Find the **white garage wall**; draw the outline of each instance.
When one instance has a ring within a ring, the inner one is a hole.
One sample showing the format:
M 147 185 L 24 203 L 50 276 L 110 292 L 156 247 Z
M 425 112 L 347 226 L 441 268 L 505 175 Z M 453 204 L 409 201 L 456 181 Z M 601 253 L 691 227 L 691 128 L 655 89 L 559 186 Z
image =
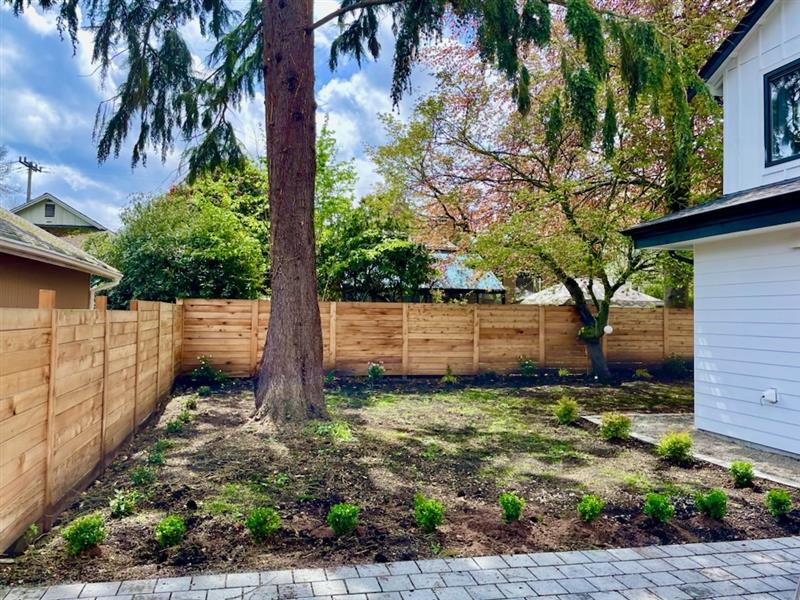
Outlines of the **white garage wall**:
M 700 429 L 721 434 L 800 455 L 800 222 L 792 228 L 775 232 L 763 232 L 716 241 L 696 242 L 695 249 L 695 426 Z M 777 388 L 779 401 L 776 405 L 760 404 L 761 392 L 768 388 Z
M 724 122 L 724 193 L 730 193 L 800 176 L 800 159 L 765 168 L 764 129 L 764 75 L 800 57 L 800 0 L 777 0 L 742 41 L 723 66 Z

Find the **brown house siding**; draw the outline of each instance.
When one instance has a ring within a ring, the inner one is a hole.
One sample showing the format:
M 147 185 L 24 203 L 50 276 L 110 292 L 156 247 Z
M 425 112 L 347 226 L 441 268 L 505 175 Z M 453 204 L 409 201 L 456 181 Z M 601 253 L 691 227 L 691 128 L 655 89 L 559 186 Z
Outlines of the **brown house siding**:
M 40 289 L 56 290 L 56 308 L 88 308 L 90 300 L 90 277 L 88 273 L 56 266 L 11 255 L 0 253 L 0 307 L 36 308 L 38 304 L 38 293 Z

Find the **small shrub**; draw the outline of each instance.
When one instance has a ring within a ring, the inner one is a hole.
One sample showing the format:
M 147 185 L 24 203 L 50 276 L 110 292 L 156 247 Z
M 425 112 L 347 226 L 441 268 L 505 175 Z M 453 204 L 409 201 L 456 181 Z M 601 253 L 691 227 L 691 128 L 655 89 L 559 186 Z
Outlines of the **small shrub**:
M 332 506 L 327 516 L 326 522 L 333 530 L 337 536 L 346 535 L 354 530 L 358 522 L 358 517 L 360 510 L 357 506 L 347 503 L 339 503 Z
M 605 506 L 605 502 L 600 498 L 594 495 L 584 495 L 577 505 L 577 511 L 580 519 L 585 522 L 588 523 L 594 522 L 599 516 Z
M 165 458 L 164 453 L 155 449 L 151 449 L 148 455 L 147 460 L 148 464 L 156 466 L 160 466 L 165 464 Z
M 261 542 L 266 539 L 281 528 L 281 520 L 279 515 L 274 509 L 267 507 L 255 508 L 246 519 L 245 524 L 254 540 Z
M 335 372 L 333 371 L 329 371 L 325 376 L 323 381 L 324 385 L 329 386 L 330 386 L 334 385 L 335 381 Z
M 196 398 L 189 398 L 185 401 L 184 405 L 184 409 L 187 410 L 196 410 L 197 408 L 197 402 Z
M 669 432 L 660 439 L 656 448 L 656 453 L 667 461 L 677 464 L 685 463 L 691 459 L 692 437 L 688 432 Z
M 169 434 L 177 434 L 183 432 L 183 427 L 184 423 L 180 419 L 176 418 L 167 422 L 165 430 Z
M 182 517 L 175 515 L 168 515 L 157 524 L 155 530 L 155 537 L 160 546 L 164 548 L 179 544 L 182 540 L 186 532 L 186 525 Z
M 185 424 L 190 423 L 194 418 L 192 414 L 185 408 L 180 411 L 176 417 L 176 419 Z
M 133 484 L 138 487 L 146 487 L 152 485 L 156 479 L 156 472 L 152 467 L 140 466 L 133 469 L 130 474 L 130 479 Z
M 529 359 L 524 356 L 520 356 L 518 360 L 518 367 L 520 374 L 526 377 L 533 377 L 537 372 L 536 364 L 533 360 Z
M 579 418 L 579 404 L 573 399 L 564 395 L 557 403 L 554 409 L 554 413 L 560 425 L 570 425 L 576 423 Z
M 367 378 L 370 383 L 375 383 L 382 379 L 385 373 L 385 367 L 381 363 L 369 362 L 367 369 Z
M 135 512 L 137 503 L 139 499 L 139 494 L 135 491 L 125 492 L 121 490 L 115 490 L 114 494 L 110 500 L 109 505 L 111 516 L 115 518 L 120 518 L 131 515 Z
M 616 412 L 608 412 L 602 414 L 600 428 L 600 436 L 607 440 L 627 440 L 629 437 L 632 423 L 630 417 Z
M 207 397 L 211 395 L 212 391 L 211 387 L 207 385 L 202 385 L 204 386 L 199 386 L 197 389 L 197 395 L 203 397 Z
M 435 499 L 426 497 L 422 494 L 416 494 L 414 498 L 414 504 L 415 518 L 417 523 L 420 528 L 429 533 L 435 531 L 438 526 L 443 522 L 444 511 L 444 507 L 442 503 Z
M 66 549 L 69 554 L 73 555 L 77 555 L 89 548 L 97 545 L 105 539 L 106 535 L 103 517 L 99 514 L 91 514 L 76 519 L 66 527 L 62 533 L 62 536 L 66 543 Z
M 559 377 L 566 377 L 570 376 L 571 373 L 569 369 L 562 367 L 563 368 L 559 368 L 557 373 Z
M 444 384 L 454 384 L 458 383 L 458 377 L 454 374 L 450 365 L 448 364 L 446 368 L 446 373 L 442 377 L 440 381 Z
M 675 508 L 666 496 L 655 493 L 648 493 L 644 501 L 643 510 L 644 514 L 662 524 L 668 522 L 670 518 L 674 515 Z
M 695 497 L 695 503 L 699 511 L 703 514 L 715 520 L 722 520 L 727 513 L 727 497 L 725 493 L 718 489 L 712 489 L 706 494 L 698 493 Z
M 653 378 L 652 374 L 645 368 L 639 368 L 634 371 L 634 378 L 639 379 L 643 379 L 648 380 Z
M 777 518 L 783 517 L 792 510 L 792 503 L 790 495 L 786 491 L 777 489 L 770 489 L 765 498 L 765 504 L 771 515 Z
M 740 488 L 749 487 L 753 484 L 754 476 L 753 464 L 745 461 L 734 461 L 731 465 L 729 470 L 734 482 L 735 487 Z
M 165 438 L 161 438 L 156 441 L 153 446 L 153 450 L 159 452 L 164 452 L 170 449 L 174 446 L 174 442 L 171 440 Z
M 504 522 L 509 523 L 519 520 L 526 504 L 524 499 L 511 492 L 505 492 L 499 495 L 499 501 L 503 514 Z
M 211 363 L 211 356 L 202 355 L 198 357 L 200 365 L 189 373 L 189 379 L 194 385 L 203 386 L 211 386 L 220 384 L 224 382 L 228 379 L 227 375 L 222 371 L 214 367 Z
M 684 378 L 688 376 L 689 372 L 689 368 L 686 360 L 676 355 L 672 355 L 663 361 L 662 370 L 667 377 L 676 378 Z
M 35 523 L 31 523 L 26 529 L 22 537 L 25 544 L 29 545 L 33 543 L 39 536 L 41 532 L 39 526 Z

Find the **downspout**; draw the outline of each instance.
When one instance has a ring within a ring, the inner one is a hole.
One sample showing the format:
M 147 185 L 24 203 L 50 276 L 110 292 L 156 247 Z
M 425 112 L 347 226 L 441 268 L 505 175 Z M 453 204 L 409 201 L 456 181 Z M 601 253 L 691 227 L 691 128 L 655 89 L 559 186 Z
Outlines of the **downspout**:
M 120 283 L 121 279 L 116 279 L 90 288 L 90 308 L 94 309 L 95 305 L 95 300 L 97 293 L 109 290 L 114 288 Z

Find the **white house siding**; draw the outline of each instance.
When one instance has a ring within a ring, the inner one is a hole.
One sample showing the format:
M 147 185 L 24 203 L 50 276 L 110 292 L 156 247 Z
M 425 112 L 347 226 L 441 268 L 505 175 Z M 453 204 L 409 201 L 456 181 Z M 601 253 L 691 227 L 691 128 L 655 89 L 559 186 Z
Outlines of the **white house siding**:
M 800 222 L 789 229 L 773 232 L 762 232 L 721 240 L 695 243 L 695 423 L 697 428 L 800 455 Z M 768 388 L 777 388 L 779 401 L 774 405 L 760 404 L 761 393 Z
M 50 202 L 43 201 L 16 213 L 21 217 L 33 223 L 40 225 L 68 226 L 90 226 L 91 224 L 78 216 L 66 210 L 61 206 L 55 204 L 55 217 L 45 217 L 45 204 Z
M 800 0 L 777 0 L 744 39 L 723 67 L 724 119 L 724 192 L 729 193 L 800 176 L 800 160 L 765 168 L 763 76 L 800 56 Z

